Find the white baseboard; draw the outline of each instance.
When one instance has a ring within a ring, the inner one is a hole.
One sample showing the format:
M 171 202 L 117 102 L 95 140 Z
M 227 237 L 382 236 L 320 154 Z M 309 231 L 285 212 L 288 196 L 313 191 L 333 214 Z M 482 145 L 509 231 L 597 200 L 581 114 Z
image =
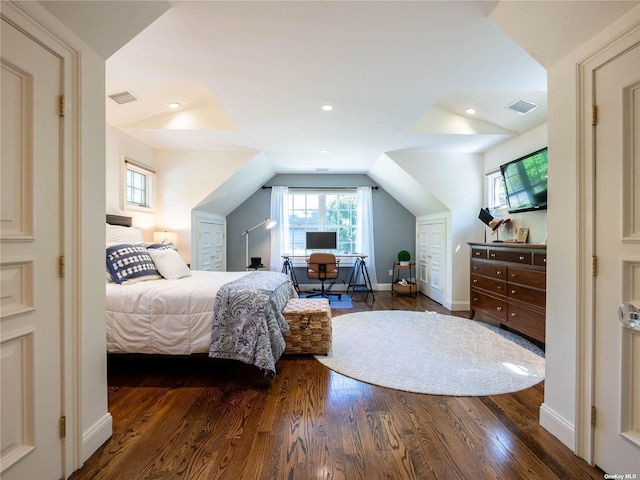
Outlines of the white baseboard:
M 548 431 L 574 452 L 575 452 L 575 429 L 573 424 L 558 414 L 553 410 L 543 403 L 540 408 L 540 425 Z
M 111 414 L 109 412 L 83 433 L 82 458 L 82 463 L 86 462 L 90 456 L 98 450 L 112 435 L 113 431 Z
M 469 311 L 470 309 L 470 302 L 468 301 L 452 301 L 448 300 L 443 303 L 445 307 L 452 311 Z

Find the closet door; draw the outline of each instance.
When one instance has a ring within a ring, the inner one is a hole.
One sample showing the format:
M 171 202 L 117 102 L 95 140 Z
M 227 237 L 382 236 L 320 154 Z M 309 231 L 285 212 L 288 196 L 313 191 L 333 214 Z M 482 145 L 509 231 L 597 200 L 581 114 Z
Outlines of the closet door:
M 226 248 L 225 239 L 225 225 L 224 221 L 219 221 L 200 219 L 198 222 L 198 233 L 197 237 L 198 245 L 196 249 L 196 254 L 198 262 L 196 267 L 198 270 L 215 271 L 226 271 L 225 252 Z
M 436 220 L 418 224 L 418 253 L 419 291 L 438 303 L 443 303 L 443 294 L 444 272 L 445 272 L 444 263 L 446 260 L 444 247 L 445 243 L 445 227 L 444 220 Z
M 0 307 L 0 370 L 1 394 L 0 425 L 1 436 L 0 475 L 4 480 L 57 478 L 64 477 L 63 464 L 62 348 L 61 207 L 60 105 L 62 60 L 2 18 L 1 29 L 1 151 L 0 268 L 2 296 Z

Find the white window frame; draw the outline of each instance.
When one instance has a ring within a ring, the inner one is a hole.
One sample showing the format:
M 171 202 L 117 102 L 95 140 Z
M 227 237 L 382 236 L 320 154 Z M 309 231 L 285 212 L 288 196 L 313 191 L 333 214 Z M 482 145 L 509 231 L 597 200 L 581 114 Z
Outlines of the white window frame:
M 152 168 L 138 162 L 127 157 L 123 157 L 123 165 L 122 194 L 123 210 L 138 211 L 151 213 L 154 212 L 153 207 L 155 176 L 156 172 Z M 146 205 L 140 205 L 133 203 L 129 203 L 128 198 L 128 175 L 127 173 L 129 170 L 144 176 L 145 180 L 145 189 Z
M 289 202 L 289 197 L 295 195 L 317 195 L 319 199 L 318 210 L 319 222 L 316 229 L 310 230 L 311 231 L 325 231 L 332 226 L 324 225 L 324 219 L 326 216 L 326 197 L 329 195 L 344 195 L 346 194 L 355 196 L 355 200 L 357 203 L 357 193 L 355 189 L 338 189 L 334 190 L 328 189 L 315 190 L 312 188 L 307 189 L 290 189 L 287 195 L 286 202 Z M 296 258 L 293 259 L 295 265 L 304 265 L 306 261 L 302 258 Z M 357 225 L 353 225 L 354 233 L 354 247 L 355 249 L 357 230 Z M 292 250 L 290 244 L 284 247 L 288 251 L 282 253 L 290 253 Z M 290 223 L 289 229 L 295 228 Z M 310 251 L 305 250 L 305 255 Z M 289 215 L 289 209 L 287 206 L 287 211 Z M 345 264 L 352 263 L 350 262 L 345 262 Z M 300 254 L 299 250 L 296 254 Z M 338 246 L 339 244 L 339 237 L 338 239 Z
M 506 200 L 506 191 L 505 194 L 505 202 L 496 204 L 496 183 L 502 181 L 502 175 L 500 170 L 496 170 L 488 173 L 485 176 L 485 193 L 486 191 L 485 200 L 486 206 L 491 209 L 508 208 L 508 203 Z M 504 183 L 502 189 L 504 190 Z

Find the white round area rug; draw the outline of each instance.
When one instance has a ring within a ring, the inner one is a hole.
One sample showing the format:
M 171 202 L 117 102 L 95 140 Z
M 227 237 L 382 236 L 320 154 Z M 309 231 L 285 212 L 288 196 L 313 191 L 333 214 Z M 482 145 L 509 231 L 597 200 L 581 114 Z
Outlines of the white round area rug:
M 467 396 L 493 395 L 523 390 L 544 380 L 545 366 L 544 352 L 530 342 L 517 335 L 481 322 L 437 313 L 393 310 L 351 313 L 334 317 L 332 321 L 332 349 L 327 356 L 314 356 L 317 360 L 338 373 L 371 384 L 411 392 L 441 395 Z

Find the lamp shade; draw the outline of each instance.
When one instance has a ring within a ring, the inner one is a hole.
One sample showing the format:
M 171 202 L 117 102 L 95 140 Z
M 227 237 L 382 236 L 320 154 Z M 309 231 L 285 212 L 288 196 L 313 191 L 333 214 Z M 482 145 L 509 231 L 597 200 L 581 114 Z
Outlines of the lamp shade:
M 176 232 L 164 231 L 156 231 L 153 235 L 153 241 L 156 243 L 172 243 L 175 245 L 177 245 L 178 236 Z

